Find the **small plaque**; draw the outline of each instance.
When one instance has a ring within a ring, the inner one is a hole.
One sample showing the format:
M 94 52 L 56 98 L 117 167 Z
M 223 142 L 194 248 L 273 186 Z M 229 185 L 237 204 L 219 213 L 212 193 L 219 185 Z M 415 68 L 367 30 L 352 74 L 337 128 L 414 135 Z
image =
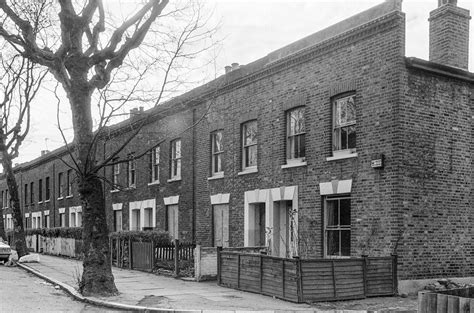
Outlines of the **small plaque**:
M 384 165 L 384 158 L 383 154 L 377 154 L 372 156 L 371 165 L 372 168 L 382 168 Z

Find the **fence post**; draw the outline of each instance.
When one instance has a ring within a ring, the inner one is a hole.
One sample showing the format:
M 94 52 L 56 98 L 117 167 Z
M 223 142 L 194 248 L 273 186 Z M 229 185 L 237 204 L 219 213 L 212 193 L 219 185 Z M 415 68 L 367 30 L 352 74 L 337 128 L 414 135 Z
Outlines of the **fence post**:
M 367 297 L 368 290 L 367 271 L 368 266 L 367 268 L 368 255 L 362 255 L 363 261 L 363 273 L 364 291 L 364 296 Z
M 240 289 L 240 268 L 241 270 L 240 264 L 241 259 L 241 255 L 239 252 L 237 260 L 237 289 Z
M 131 238 L 128 239 L 129 246 L 128 244 L 129 256 L 129 269 L 133 269 L 133 251 Z
M 296 280 L 297 288 L 297 292 L 298 302 L 303 302 L 304 297 L 303 292 L 302 273 L 302 269 L 301 260 L 299 256 L 295 256 L 293 257 L 296 261 L 296 272 L 297 282 Z
M 398 276 L 397 269 L 398 259 L 398 255 L 396 254 L 392 254 L 392 269 L 393 293 L 394 295 L 398 293 Z
M 336 283 L 335 266 L 335 261 L 331 261 L 332 267 L 332 274 L 333 282 L 334 294 L 334 298 L 337 298 L 337 287 Z
M 174 276 L 176 277 L 179 277 L 179 241 L 180 240 L 176 239 L 174 241 L 174 262 L 175 272 Z
M 259 256 L 260 258 L 260 292 L 262 292 L 263 288 L 263 256 L 261 252 Z
M 217 247 L 217 275 L 218 285 L 221 285 L 221 266 L 222 266 L 221 262 L 221 258 L 222 246 L 218 246 L 220 247 Z
M 150 271 L 154 271 L 153 270 L 155 263 L 155 247 L 154 242 L 155 241 L 151 240 L 151 266 Z

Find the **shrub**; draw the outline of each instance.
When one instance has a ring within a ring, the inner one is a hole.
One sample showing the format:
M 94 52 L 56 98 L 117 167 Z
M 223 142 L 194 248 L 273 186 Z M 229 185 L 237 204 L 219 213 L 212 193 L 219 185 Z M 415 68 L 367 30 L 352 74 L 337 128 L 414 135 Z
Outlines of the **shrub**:
M 157 245 L 164 245 L 171 244 L 171 238 L 168 232 L 162 231 L 120 231 L 118 232 L 114 232 L 109 234 L 109 238 L 114 239 L 122 240 L 143 241 L 151 242 L 152 241 Z

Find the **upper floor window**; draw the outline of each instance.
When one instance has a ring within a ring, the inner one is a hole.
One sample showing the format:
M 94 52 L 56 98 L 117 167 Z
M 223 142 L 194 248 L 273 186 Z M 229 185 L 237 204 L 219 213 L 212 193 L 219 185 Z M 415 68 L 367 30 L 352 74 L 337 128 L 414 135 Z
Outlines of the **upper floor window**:
M 180 179 L 181 177 L 181 139 L 177 139 L 171 142 L 171 168 L 170 179 Z
M 150 183 L 158 183 L 159 181 L 159 175 L 160 155 L 160 148 L 159 146 L 151 150 L 150 157 L 150 171 L 151 169 L 150 178 Z
M 212 133 L 211 134 L 211 175 L 214 175 L 219 174 L 223 172 L 222 160 L 224 151 L 223 148 L 222 140 L 223 136 L 223 130 L 219 130 Z
M 45 184 L 45 200 L 50 200 L 50 177 L 46 177 Z
M 38 184 L 38 201 L 41 202 L 43 201 L 43 180 L 41 179 L 39 179 Z
M 111 187 L 116 190 L 119 184 L 120 165 L 120 163 L 115 163 L 118 162 L 118 158 L 115 158 L 112 162 L 117 164 L 113 164 L 112 167 L 112 182 L 113 186 Z
M 72 196 L 72 192 L 73 176 L 72 171 L 70 168 L 67 172 L 67 196 Z
M 334 118 L 333 123 L 333 151 L 336 153 L 340 152 L 345 153 L 354 153 L 356 150 L 356 110 L 355 106 L 354 95 L 344 96 L 333 100 L 333 114 Z
M 305 118 L 304 114 L 305 108 L 303 107 L 298 107 L 287 112 L 287 160 L 289 161 L 298 160 L 303 161 L 305 157 Z
M 24 204 L 27 205 L 28 203 L 28 184 L 25 184 L 24 187 Z
M 136 161 L 133 153 L 130 153 L 128 157 L 129 159 L 127 163 L 127 168 L 128 176 L 127 174 L 128 180 L 128 187 L 135 187 L 136 185 Z
M 30 203 L 33 204 L 34 202 L 34 182 L 31 182 L 30 185 Z
M 59 173 L 58 174 L 58 197 L 61 198 L 63 197 L 63 173 L 61 172 Z
M 255 168 L 257 167 L 257 121 L 253 120 L 242 124 L 242 169 Z

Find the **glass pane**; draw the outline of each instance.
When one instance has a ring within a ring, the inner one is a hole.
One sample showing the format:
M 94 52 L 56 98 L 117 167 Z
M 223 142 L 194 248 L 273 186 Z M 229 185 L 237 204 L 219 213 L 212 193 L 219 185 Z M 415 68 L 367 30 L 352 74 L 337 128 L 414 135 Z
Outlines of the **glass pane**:
M 289 137 L 288 138 L 288 159 L 292 159 L 295 158 L 295 152 L 296 148 L 294 147 L 296 146 L 295 141 L 295 137 L 293 136 Z
M 345 98 L 346 106 L 346 122 L 355 122 L 356 120 L 356 112 L 355 107 L 354 96 L 350 96 L 350 97 Z
M 244 125 L 244 145 L 256 144 L 257 142 L 257 122 L 255 121 L 251 121 L 253 122 L 249 122 Z
M 159 148 L 155 148 L 154 159 L 155 159 L 154 162 L 155 164 L 159 164 L 160 162 L 160 148 L 158 147 Z
M 254 166 L 258 165 L 257 164 L 257 147 L 258 146 L 254 145 L 245 148 L 245 167 Z
M 355 125 L 353 125 L 348 127 L 347 126 L 348 140 L 348 148 L 356 148 L 356 130 Z
M 304 113 L 304 108 L 298 108 L 289 112 L 288 115 L 289 126 L 288 135 L 293 135 L 305 132 Z
M 213 134 L 213 153 L 219 152 L 223 151 L 222 140 L 222 133 L 223 132 L 219 131 Z
M 330 200 L 332 201 L 327 201 L 326 208 L 327 227 L 328 226 L 334 226 L 339 224 L 338 205 L 338 201 L 336 200 Z
M 340 202 L 340 225 L 350 226 L 351 224 L 351 204 L 350 199 L 341 199 Z
M 178 140 L 176 141 L 175 142 L 175 151 L 174 151 L 175 153 L 174 157 L 176 158 L 180 158 L 181 156 L 181 142 L 182 141 Z
M 327 231 L 327 255 L 330 256 L 334 256 L 339 255 L 339 231 Z
M 340 130 L 340 149 L 346 149 L 348 148 L 347 137 L 347 127 L 342 127 Z
M 341 235 L 340 233 L 341 239 L 341 255 L 344 256 L 350 256 L 350 232 L 349 230 L 348 230 L 341 231 Z
M 305 157 L 305 134 L 303 134 L 297 136 L 297 140 L 298 144 L 297 153 L 296 157 L 299 158 Z

